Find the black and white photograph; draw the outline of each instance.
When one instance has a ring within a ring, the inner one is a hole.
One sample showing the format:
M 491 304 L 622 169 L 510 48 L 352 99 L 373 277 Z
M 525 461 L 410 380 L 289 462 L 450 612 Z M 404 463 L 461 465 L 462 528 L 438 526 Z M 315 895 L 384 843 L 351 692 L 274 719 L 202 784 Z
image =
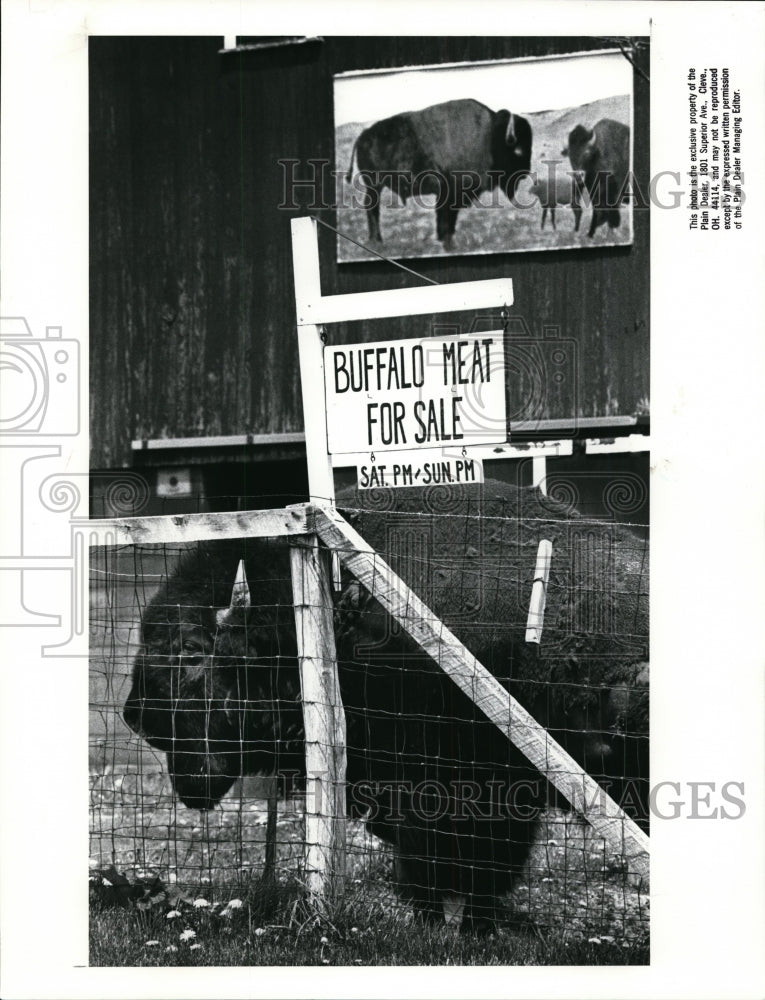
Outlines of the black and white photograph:
M 513 209 L 466 208 L 449 237 L 484 254 L 476 268 L 435 260 L 392 293 L 402 273 L 385 255 L 406 256 L 386 234 L 408 225 L 399 210 L 368 212 L 369 235 L 334 201 L 331 174 L 312 173 L 336 125 L 338 161 L 370 167 L 384 129 L 344 130 L 340 119 L 394 106 L 371 96 L 381 83 L 390 101 L 495 91 L 534 95 L 499 117 L 526 170 L 568 142 L 571 166 L 597 162 L 609 191 L 627 181 L 631 126 L 639 137 L 634 177 L 647 188 L 649 38 L 499 38 L 251 38 L 226 47 L 214 38 L 93 38 L 90 43 L 91 514 L 106 523 L 91 551 L 90 679 L 91 963 L 97 965 L 645 964 L 649 956 L 649 210 L 550 205 L 547 229 L 539 205 L 511 247 L 483 228 L 515 227 Z M 496 121 L 474 135 L 476 100 L 465 97 L 419 113 L 448 142 L 493 146 Z M 347 237 L 377 249 L 374 261 L 352 274 L 334 260 L 334 245 L 356 247 Z M 562 247 L 587 240 L 588 254 L 503 257 L 500 251 L 534 249 L 545 232 Z M 415 63 L 427 69 L 380 74 L 379 66 Z M 446 218 L 428 205 L 424 227 Z M 322 535 L 320 511 L 337 507 Z M 361 62 L 374 73 L 341 72 Z M 452 66 L 467 51 L 469 69 Z
M 358 242 L 338 239 L 338 262 L 373 259 L 363 245 L 396 258 L 515 252 L 606 245 L 624 246 L 632 243 L 632 66 L 620 50 L 458 64 L 345 73 L 334 78 L 335 152 L 338 181 L 338 220 L 343 231 Z
M 3 0 L 0 436 L 4 514 L 0 528 L 3 774 L 1 994 L 10 1000 L 115 997 L 498 997 L 754 998 L 765 981 L 762 886 L 761 608 L 765 475 L 752 459 L 761 403 L 764 256 L 756 239 L 763 206 L 761 117 L 765 67 L 750 54 L 765 8 L 742 4 L 477 4 L 445 29 L 420 3 L 332 8 L 241 3 Z

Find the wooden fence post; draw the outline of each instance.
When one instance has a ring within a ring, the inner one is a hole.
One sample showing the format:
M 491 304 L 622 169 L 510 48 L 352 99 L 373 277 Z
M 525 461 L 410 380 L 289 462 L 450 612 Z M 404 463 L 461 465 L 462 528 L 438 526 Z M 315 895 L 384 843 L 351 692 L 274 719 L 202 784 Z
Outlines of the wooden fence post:
M 340 691 L 335 650 L 330 560 L 329 552 L 319 548 L 317 535 L 296 538 L 290 552 L 293 594 L 305 733 L 306 760 L 305 863 L 307 883 L 312 903 L 321 912 L 327 912 L 331 904 L 341 898 L 344 890 L 346 825 L 345 820 L 346 739 L 344 711 Z
M 303 706 L 306 754 L 305 867 L 310 896 L 316 909 L 323 911 L 343 894 L 345 870 L 345 719 L 338 679 L 334 636 L 331 557 L 319 548 L 317 535 L 301 538 L 291 552 L 293 594 Z M 301 381 L 310 500 L 334 504 L 334 483 L 331 457 L 328 452 L 324 386 L 323 331 L 318 324 L 300 322 L 303 312 L 322 298 L 316 221 L 309 218 L 292 220 L 293 260 Z M 339 581 L 339 562 L 335 576 Z

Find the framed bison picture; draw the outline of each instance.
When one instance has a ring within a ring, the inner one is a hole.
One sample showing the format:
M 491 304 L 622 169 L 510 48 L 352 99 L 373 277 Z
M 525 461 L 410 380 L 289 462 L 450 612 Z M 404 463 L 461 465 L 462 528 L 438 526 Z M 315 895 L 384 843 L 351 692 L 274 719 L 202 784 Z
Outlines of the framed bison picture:
M 336 187 L 339 262 L 374 260 L 379 253 L 394 259 L 626 245 L 632 243 L 632 171 L 633 67 L 619 50 L 548 57 L 351 72 L 334 76 Z

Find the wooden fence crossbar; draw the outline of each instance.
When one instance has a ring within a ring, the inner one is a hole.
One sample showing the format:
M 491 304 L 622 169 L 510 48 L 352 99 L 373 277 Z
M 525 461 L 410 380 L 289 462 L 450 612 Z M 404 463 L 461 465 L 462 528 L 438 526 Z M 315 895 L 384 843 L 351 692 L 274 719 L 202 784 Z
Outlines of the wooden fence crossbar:
M 469 651 L 334 508 L 315 507 L 316 531 L 327 546 L 338 554 L 341 562 L 473 702 L 548 779 L 585 818 L 614 851 L 625 856 L 631 874 L 647 880 L 649 872 L 649 839 L 605 791 L 550 735 Z
M 133 544 L 168 544 L 199 541 L 213 541 L 231 538 L 297 536 L 311 534 L 311 506 L 303 504 L 283 509 L 255 510 L 239 512 L 218 512 L 176 515 L 141 516 L 129 518 L 95 519 L 87 523 L 90 546 L 105 546 Z

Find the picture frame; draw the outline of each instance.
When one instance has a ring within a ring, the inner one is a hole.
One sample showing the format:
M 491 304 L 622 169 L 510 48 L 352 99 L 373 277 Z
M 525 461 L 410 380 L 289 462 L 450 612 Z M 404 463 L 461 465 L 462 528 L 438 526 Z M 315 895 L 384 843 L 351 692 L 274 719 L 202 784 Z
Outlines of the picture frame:
M 485 62 L 415 66 L 337 74 L 334 78 L 336 197 L 338 230 L 337 261 L 343 263 L 376 260 L 379 255 L 402 259 L 631 245 L 633 238 L 633 67 L 619 49 Z

